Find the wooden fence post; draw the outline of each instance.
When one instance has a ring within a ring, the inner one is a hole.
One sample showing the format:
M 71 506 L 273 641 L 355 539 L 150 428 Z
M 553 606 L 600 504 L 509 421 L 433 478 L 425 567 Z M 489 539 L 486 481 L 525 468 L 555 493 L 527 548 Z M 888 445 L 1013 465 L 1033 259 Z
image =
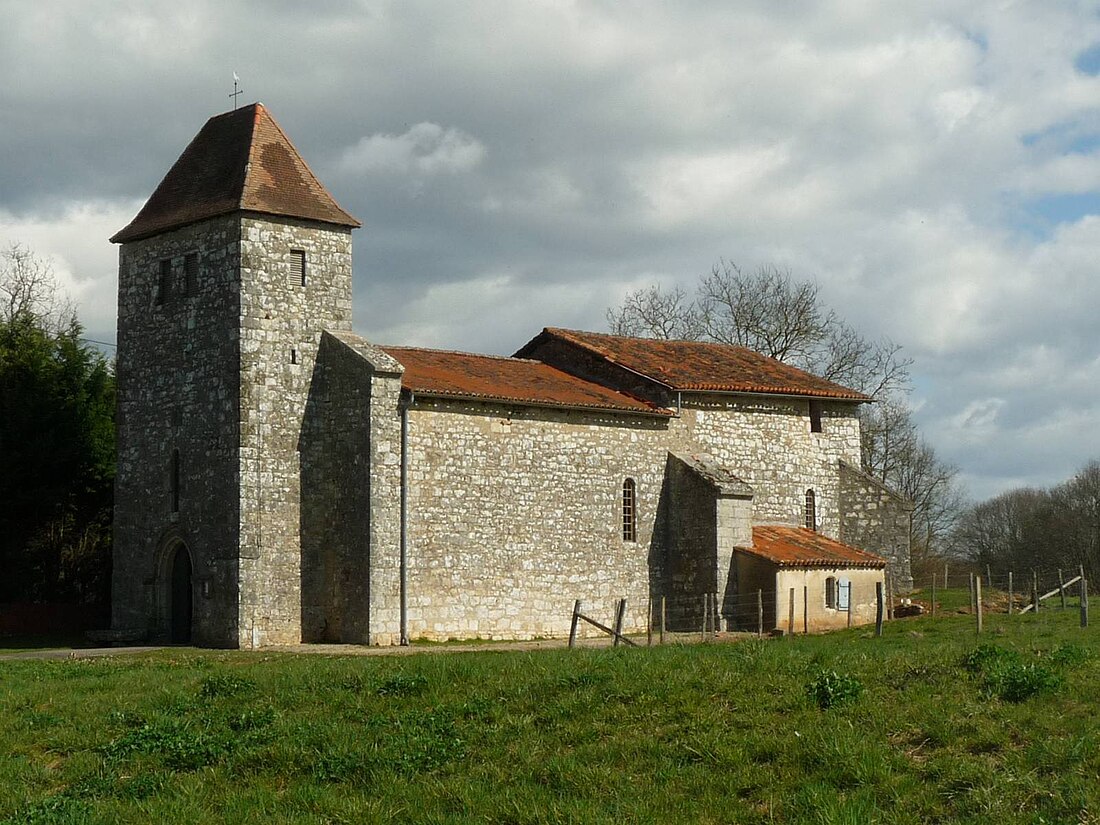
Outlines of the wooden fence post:
M 762 589 L 758 589 L 757 594 L 757 628 L 758 636 L 763 636 L 764 625 L 763 608 Z
M 875 633 L 876 637 L 881 637 L 882 633 L 884 604 L 883 582 L 876 580 L 876 628 Z
M 703 603 L 701 629 L 700 641 L 705 643 L 706 637 L 707 621 L 708 615 L 709 597 L 709 593 L 703 593 Z
M 1067 609 L 1067 605 L 1063 573 L 1062 569 L 1058 568 L 1059 589 L 1060 599 L 1060 609 L 1064 611 Z
M 944 572 L 943 587 L 945 590 L 949 588 L 948 579 L 948 565 L 945 561 L 944 566 Z
M 937 580 L 936 582 L 937 573 L 932 573 L 931 598 L 931 616 L 935 618 L 936 612 L 936 602 Z
M 1033 599 L 1033 611 L 1037 614 L 1040 608 L 1040 596 L 1038 584 L 1037 571 L 1033 570 L 1033 587 L 1032 591 Z
M 1013 573 L 1013 572 L 1009 570 L 1008 575 L 1008 603 L 1007 612 L 1009 616 L 1013 615 L 1014 605 Z
M 1088 591 L 1086 579 L 1082 576 L 1080 580 L 1080 623 L 1082 628 L 1088 628 Z
M 622 632 L 623 623 L 627 600 L 624 598 L 619 600 L 617 607 L 616 618 L 614 627 L 613 646 L 619 646 Z
M 969 595 L 969 602 L 972 612 L 976 610 L 974 598 L 974 584 L 975 576 L 973 572 L 970 572 L 968 581 Z
M 666 601 L 666 596 L 662 595 L 660 601 L 660 628 L 659 643 L 664 646 L 665 643 L 667 618 Z
M 581 609 L 581 599 L 576 599 L 574 605 L 568 647 L 572 649 L 575 645 L 579 617 Z
M 975 592 L 977 608 L 976 611 L 976 632 L 979 636 L 982 631 L 982 581 L 980 576 L 975 578 Z
M 795 617 L 795 587 L 789 588 L 788 637 L 793 637 L 793 633 Z

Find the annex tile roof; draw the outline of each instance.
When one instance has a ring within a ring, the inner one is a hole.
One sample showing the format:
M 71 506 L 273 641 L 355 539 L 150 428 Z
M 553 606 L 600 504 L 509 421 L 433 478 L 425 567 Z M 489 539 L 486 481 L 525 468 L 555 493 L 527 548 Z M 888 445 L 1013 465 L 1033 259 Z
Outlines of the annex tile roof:
M 415 393 L 435 397 L 501 402 L 535 406 L 605 410 L 636 414 L 670 416 L 671 412 L 648 402 L 576 377 L 541 362 L 525 359 L 416 348 L 383 346 L 382 350 L 397 360 L 404 368 L 402 387 Z
M 799 568 L 820 567 L 855 568 L 885 568 L 886 560 L 879 556 L 843 543 L 802 527 L 776 526 L 753 526 L 753 547 L 736 549 L 769 560 L 781 567 Z
M 809 396 L 862 402 L 871 400 L 868 396 L 743 347 L 707 342 L 637 338 L 555 328 L 547 328 L 518 352 L 518 356 L 530 355 L 545 338 L 565 341 L 677 391 L 705 391 Z
M 113 243 L 124 243 L 221 215 L 242 210 L 322 222 L 347 227 L 359 227 L 359 222 L 340 207 L 313 173 L 265 107 L 257 103 L 210 118 L 173 165 L 134 219 L 110 239 Z

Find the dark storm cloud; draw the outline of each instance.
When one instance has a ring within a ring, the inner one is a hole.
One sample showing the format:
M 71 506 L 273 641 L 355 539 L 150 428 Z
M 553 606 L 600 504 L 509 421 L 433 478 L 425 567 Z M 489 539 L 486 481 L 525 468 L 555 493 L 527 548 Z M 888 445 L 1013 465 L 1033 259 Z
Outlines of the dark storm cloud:
M 919 6 L 716 4 L 345 2 L 0 2 L 0 241 L 21 240 L 53 258 L 94 337 L 113 338 L 115 252 L 104 239 L 128 221 L 205 119 L 231 106 L 232 72 L 240 74 L 245 102 L 262 99 L 342 205 L 365 222 L 355 238 L 356 329 L 382 341 L 508 352 L 546 325 L 601 328 L 605 309 L 630 290 L 657 281 L 689 287 L 721 256 L 751 267 L 771 261 L 818 280 L 825 298 L 869 336 L 890 334 L 916 358 L 913 401 L 930 440 L 964 470 L 979 496 L 1020 480 L 1044 483 L 1066 475 L 1100 448 L 1088 422 L 1100 413 L 1094 262 L 1100 252 L 1100 227 L 1087 214 L 1100 187 L 1100 83 L 1087 58 L 1100 40 L 1097 17 L 1072 2 L 1006 7 L 995 3 Z M 1062 209 L 1036 229 L 1034 205 L 1050 201 Z

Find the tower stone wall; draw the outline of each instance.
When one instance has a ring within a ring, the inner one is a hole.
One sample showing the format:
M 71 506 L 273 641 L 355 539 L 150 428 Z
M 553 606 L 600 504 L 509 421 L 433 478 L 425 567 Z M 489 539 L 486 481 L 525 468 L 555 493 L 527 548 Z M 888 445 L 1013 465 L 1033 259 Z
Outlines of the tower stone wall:
M 301 465 L 299 448 L 305 410 L 323 329 L 351 330 L 351 230 L 314 223 L 263 216 L 243 216 L 241 221 L 240 320 L 240 487 L 238 496 L 240 513 L 239 634 L 241 647 L 301 642 Z M 301 282 L 293 257 L 304 252 L 305 284 Z
M 272 216 L 238 214 L 217 218 L 124 244 L 120 251 L 118 384 L 119 388 L 118 460 L 113 624 L 160 640 L 170 637 L 173 556 L 184 546 L 191 558 L 192 641 L 205 645 L 249 647 L 274 643 L 297 643 L 301 638 L 299 439 L 321 331 L 351 327 L 351 230 Z M 304 255 L 305 284 L 292 258 Z
M 117 376 L 118 390 L 118 466 L 116 479 L 113 594 L 113 625 L 160 640 L 169 636 L 172 556 L 183 547 L 190 555 L 192 567 L 192 639 L 199 644 L 235 647 L 238 606 L 237 584 L 240 363 L 239 219 L 223 217 L 125 244 L 120 248 Z M 198 267 L 188 275 L 187 259 L 193 255 Z

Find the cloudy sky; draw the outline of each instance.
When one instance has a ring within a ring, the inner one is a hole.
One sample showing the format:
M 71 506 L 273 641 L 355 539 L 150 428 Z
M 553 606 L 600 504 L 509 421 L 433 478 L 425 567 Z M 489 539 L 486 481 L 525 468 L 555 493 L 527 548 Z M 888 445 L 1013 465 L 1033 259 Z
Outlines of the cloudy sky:
M 376 341 L 510 354 L 545 325 L 604 330 L 606 310 L 631 290 L 653 283 L 690 287 L 722 257 L 750 269 L 769 262 L 818 281 L 823 298 L 869 337 L 890 336 L 915 360 L 913 402 L 925 434 L 979 499 L 1018 484 L 1055 484 L 1100 452 L 1100 2 L 665 2 L 301 2 L 0 0 L 0 244 L 20 242 L 49 259 L 79 306 L 89 337 L 113 342 L 117 251 L 106 238 L 128 222 L 205 119 L 229 108 L 234 70 L 249 101 L 264 102 L 341 204 L 365 223 L 355 236 L 356 331 Z

